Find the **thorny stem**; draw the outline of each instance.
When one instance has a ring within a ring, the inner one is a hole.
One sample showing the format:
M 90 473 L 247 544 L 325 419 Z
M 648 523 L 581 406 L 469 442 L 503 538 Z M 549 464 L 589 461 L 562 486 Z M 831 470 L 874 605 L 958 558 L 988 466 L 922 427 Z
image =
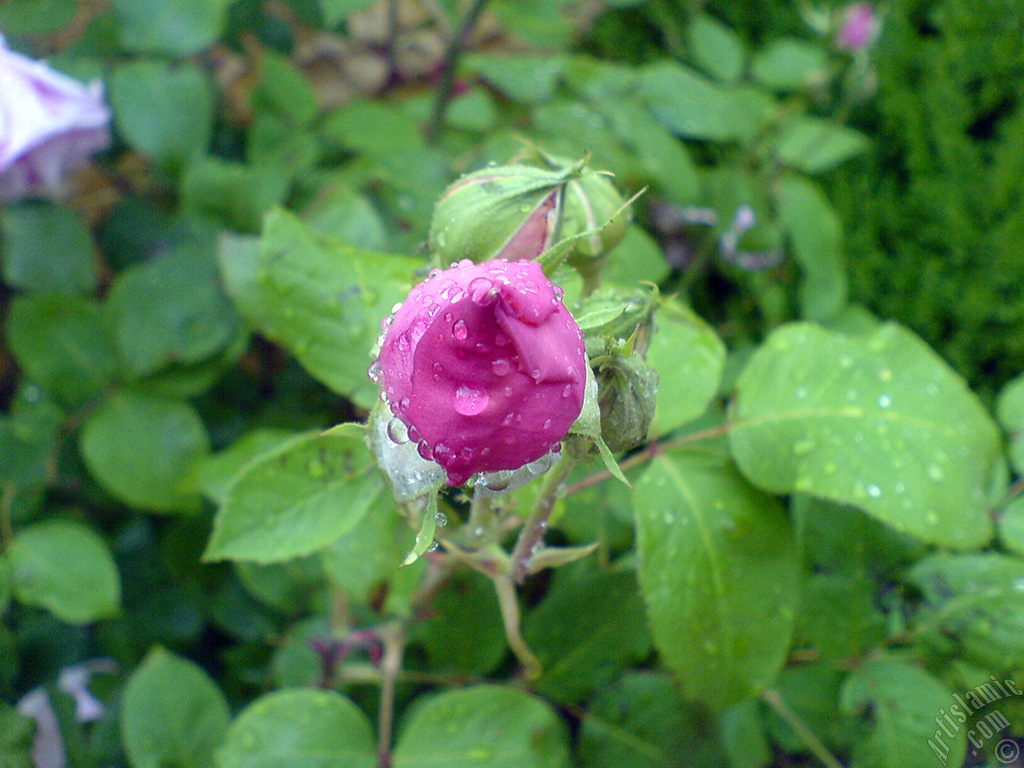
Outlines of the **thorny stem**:
M 512 565 L 512 578 L 515 583 L 522 583 L 527 574 L 534 549 L 542 540 L 555 504 L 559 495 L 559 488 L 577 463 L 575 459 L 565 458 L 554 465 L 545 476 L 536 502 L 522 530 L 511 555 Z
M 451 100 L 457 67 L 462 54 L 465 42 L 479 18 L 488 0 L 474 0 L 461 25 L 450 41 L 444 63 L 433 112 L 425 132 L 428 143 L 436 144 L 440 135 L 446 111 Z
M 541 664 L 531 651 L 522 636 L 520 629 L 520 609 L 515 586 L 511 576 L 507 574 L 498 574 L 492 577 L 498 598 L 507 640 L 509 646 L 523 667 L 525 679 L 533 680 L 539 677 L 542 671 Z
M 769 689 L 762 693 L 762 699 L 774 710 L 779 714 L 802 740 L 815 757 L 827 768 L 842 768 L 841 764 L 794 711 L 785 702 L 777 690 Z

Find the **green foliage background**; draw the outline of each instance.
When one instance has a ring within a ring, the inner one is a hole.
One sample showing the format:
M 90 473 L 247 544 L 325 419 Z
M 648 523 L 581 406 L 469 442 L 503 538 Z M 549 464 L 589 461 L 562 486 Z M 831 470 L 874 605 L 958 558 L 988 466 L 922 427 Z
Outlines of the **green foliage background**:
M 0 765 L 30 766 L 32 738 L 61 747 L 70 766 L 263 766 L 549 768 L 847 765 L 874 768 L 1001 763 L 1023 734 L 1020 694 L 996 696 L 943 729 L 942 715 L 996 682 L 1024 686 L 1024 507 L 1020 496 L 1024 466 L 1024 102 L 1024 11 L 1015 0 L 898 0 L 878 6 L 882 33 L 869 49 L 850 56 L 830 42 L 842 9 L 787 2 L 491 0 L 464 39 L 450 99 L 443 78 L 467 4 L 341 0 L 117 0 L 107 5 L 55 0 L 15 0 L 0 6 L 0 28 L 13 46 L 83 79 L 102 78 L 114 116 L 114 144 L 71 184 L 66 200 L 28 200 L 0 207 L 0 323 Z M 365 373 L 381 320 L 431 265 L 425 243 L 435 200 L 457 174 L 514 157 L 527 144 L 610 171 L 626 194 L 646 187 L 624 241 L 601 267 L 601 291 L 567 267 L 557 273 L 595 357 L 643 351 L 661 383 L 648 443 L 619 456 L 629 488 L 595 460 L 503 495 L 495 506 L 508 535 L 531 510 L 551 500 L 548 565 L 516 589 L 503 565 L 515 537 L 478 533 L 465 495 L 397 502 L 373 452 L 375 386 Z M 981 720 L 996 708 L 1009 724 L 987 734 Z M 34 724 L 42 705 L 52 710 L 58 731 Z M 742 205 L 754 215 L 751 229 L 733 231 Z

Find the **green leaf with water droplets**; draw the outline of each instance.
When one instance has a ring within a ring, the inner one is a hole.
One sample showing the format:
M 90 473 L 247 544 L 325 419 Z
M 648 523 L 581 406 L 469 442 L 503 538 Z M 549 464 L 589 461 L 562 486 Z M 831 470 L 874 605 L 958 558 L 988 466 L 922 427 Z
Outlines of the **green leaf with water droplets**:
M 487 685 L 483 685 L 446 692 L 418 702 L 407 717 L 394 753 L 393 768 L 568 768 L 569 759 L 564 726 L 555 713 L 542 701 L 516 689 Z
M 935 648 L 960 656 L 984 669 L 1011 670 L 1024 666 L 1024 647 L 1019 640 L 1024 634 L 1024 558 L 989 552 L 960 554 L 937 554 L 922 560 L 911 569 L 908 580 L 923 593 L 924 606 L 917 616 L 916 633 Z
M 370 725 L 364 713 L 348 699 L 333 691 L 309 689 L 279 690 L 259 698 L 243 710 L 229 728 L 223 745 L 216 754 L 217 768 L 373 768 L 377 765 L 376 749 Z
M 243 314 L 252 321 L 263 335 L 288 349 L 313 376 L 338 393 L 368 409 L 376 398 L 377 387 L 367 376 L 371 350 L 380 331 L 380 323 L 395 303 L 405 298 L 411 277 L 422 262 L 411 258 L 373 252 L 320 236 L 292 214 L 276 209 L 267 215 L 260 240 L 226 236 L 221 243 L 219 258 L 227 289 Z
M 750 486 L 723 453 L 678 448 L 659 453 L 635 485 L 634 500 L 638 536 L 639 578 L 655 642 L 665 664 L 675 673 L 685 696 L 721 711 L 753 695 L 772 683 L 783 667 L 793 628 L 797 600 L 798 556 L 793 534 L 779 502 Z
M 287 441 L 276 448 L 260 455 L 245 467 L 228 490 L 226 498 L 215 519 L 213 532 L 205 555 L 207 560 L 247 560 L 265 563 L 281 561 L 321 549 L 355 526 L 375 504 L 384 486 L 383 477 L 376 471 L 364 440 L 350 430 L 328 434 L 306 434 Z
M 896 324 L 884 324 L 871 334 L 848 336 L 803 323 L 779 327 L 751 359 L 737 384 L 737 395 L 731 407 L 729 441 L 741 471 L 758 487 L 777 493 L 800 492 L 859 507 L 889 525 L 931 543 L 962 549 L 980 546 L 990 540 L 993 532 L 989 511 L 1005 481 L 998 430 L 973 393 L 948 365 L 915 336 Z

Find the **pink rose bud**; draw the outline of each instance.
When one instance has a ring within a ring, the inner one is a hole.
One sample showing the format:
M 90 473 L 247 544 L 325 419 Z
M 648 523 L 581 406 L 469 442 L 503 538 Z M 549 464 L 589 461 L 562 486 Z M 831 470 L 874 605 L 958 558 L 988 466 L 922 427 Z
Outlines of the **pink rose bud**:
M 864 49 L 872 43 L 879 29 L 879 23 L 873 8 L 869 3 L 862 2 L 849 5 L 845 8 L 840 26 L 836 35 L 835 44 L 839 49 L 854 52 Z
M 59 193 L 69 173 L 83 165 L 90 155 L 108 146 L 110 113 L 104 102 L 102 84 L 98 81 L 86 85 L 52 69 L 42 62 L 33 60 L 10 50 L 0 34 L 0 201 L 17 199 L 29 195 Z
M 451 485 L 463 484 L 473 473 L 516 469 L 556 449 L 583 408 L 587 362 L 582 332 L 562 301 L 562 290 L 550 283 L 537 262 L 493 260 L 476 265 L 467 259 L 444 271 L 435 270 L 427 281 L 414 288 L 386 324 L 380 354 L 373 371 L 379 371 L 389 409 L 407 428 L 409 439 L 418 443 L 420 455 L 443 466 Z

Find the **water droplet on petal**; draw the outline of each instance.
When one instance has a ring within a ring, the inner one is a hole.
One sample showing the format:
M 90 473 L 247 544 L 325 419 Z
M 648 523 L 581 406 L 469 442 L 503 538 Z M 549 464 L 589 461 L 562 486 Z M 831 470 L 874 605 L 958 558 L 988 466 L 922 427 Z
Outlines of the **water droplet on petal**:
M 452 403 L 454 409 L 460 414 L 466 416 L 475 416 L 485 410 L 489 403 L 489 397 L 487 393 L 468 385 L 463 384 L 458 387 L 455 393 Z
M 405 424 L 400 419 L 393 417 L 388 422 L 386 429 L 387 435 L 391 441 L 398 445 L 402 445 L 409 441 L 409 432 Z
M 411 404 L 411 400 L 407 397 L 403 397 L 399 402 L 399 406 L 400 410 L 404 411 L 408 409 Z
M 509 342 L 509 338 L 499 331 L 495 336 L 494 341 L 495 345 L 501 347 L 506 346 Z
M 455 322 L 452 329 L 452 333 L 455 339 L 462 341 L 468 337 L 468 328 L 466 322 L 460 318 L 459 320 Z
M 506 376 L 511 370 L 511 365 L 509 361 L 505 359 L 497 359 L 492 362 L 492 370 L 496 376 Z
M 473 279 L 469 284 L 468 290 L 471 300 L 476 304 L 480 306 L 486 306 L 493 303 L 496 299 L 498 293 L 495 289 L 493 283 L 487 278 L 482 276 Z
M 426 441 L 421 441 L 417 447 L 417 451 L 424 460 L 431 461 L 433 460 L 433 453 L 430 447 Z

